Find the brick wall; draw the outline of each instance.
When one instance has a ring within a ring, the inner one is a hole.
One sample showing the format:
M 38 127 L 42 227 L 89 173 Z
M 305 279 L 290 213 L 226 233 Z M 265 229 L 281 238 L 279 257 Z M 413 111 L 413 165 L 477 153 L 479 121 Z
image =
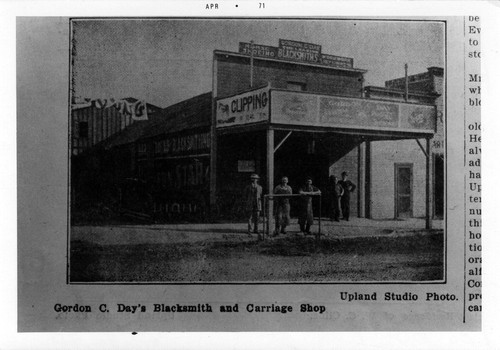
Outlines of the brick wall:
M 265 61 L 254 59 L 254 87 L 266 85 L 269 82 L 273 88 L 287 88 L 287 82 L 296 82 L 306 85 L 306 91 L 321 93 L 330 94 L 360 97 L 362 88 L 361 79 L 362 74 L 358 73 L 315 67 L 307 66 L 285 62 L 279 62 Z M 246 57 L 220 56 L 217 62 L 217 93 L 218 97 L 228 96 L 250 89 L 250 59 Z

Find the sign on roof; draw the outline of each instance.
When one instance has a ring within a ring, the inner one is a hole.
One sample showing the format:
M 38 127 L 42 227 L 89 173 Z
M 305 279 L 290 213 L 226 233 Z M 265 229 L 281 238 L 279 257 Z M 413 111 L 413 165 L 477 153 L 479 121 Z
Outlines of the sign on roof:
M 251 43 L 240 42 L 239 45 L 239 53 L 245 54 L 247 55 L 251 55 L 251 48 L 253 47 L 253 54 L 255 57 L 270 58 L 274 58 L 274 59 L 278 58 L 278 49 L 279 48 L 270 46 L 253 44 L 253 46 L 252 45 Z
M 353 58 L 338 56 L 330 55 L 326 54 L 322 54 L 321 57 L 321 64 L 335 67 L 346 68 L 352 68 L 353 66 Z
M 280 39 L 279 42 L 278 57 L 284 59 L 316 63 L 321 63 L 321 46 L 319 45 L 289 40 Z
M 321 45 L 291 40 L 279 39 L 279 47 L 247 43 L 243 42 L 239 42 L 239 53 L 251 56 L 253 51 L 253 57 L 278 59 L 282 60 L 300 62 L 327 66 L 341 68 L 353 68 L 353 59 L 348 57 L 337 56 L 321 53 L 322 49 Z
M 316 44 L 302 42 L 298 41 L 282 39 L 279 39 L 279 47 L 285 49 L 292 49 L 305 51 L 310 52 L 321 53 L 321 46 Z

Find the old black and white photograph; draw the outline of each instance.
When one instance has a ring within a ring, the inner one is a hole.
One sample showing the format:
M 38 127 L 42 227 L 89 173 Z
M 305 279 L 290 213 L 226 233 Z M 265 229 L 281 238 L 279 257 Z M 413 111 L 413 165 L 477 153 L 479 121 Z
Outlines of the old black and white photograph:
M 224 19 L 152 18 L 74 18 L 70 20 L 69 225 L 68 283 L 274 283 L 441 282 L 446 280 L 445 191 L 446 181 L 445 108 L 445 22 L 428 20 L 229 18 Z

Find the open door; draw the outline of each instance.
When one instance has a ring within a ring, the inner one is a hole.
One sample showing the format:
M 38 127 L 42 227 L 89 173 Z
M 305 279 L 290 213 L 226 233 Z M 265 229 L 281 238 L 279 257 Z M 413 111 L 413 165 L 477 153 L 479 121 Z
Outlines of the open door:
M 433 190 L 434 198 L 434 217 L 440 219 L 444 218 L 444 159 L 443 154 L 434 154 L 434 192 Z

